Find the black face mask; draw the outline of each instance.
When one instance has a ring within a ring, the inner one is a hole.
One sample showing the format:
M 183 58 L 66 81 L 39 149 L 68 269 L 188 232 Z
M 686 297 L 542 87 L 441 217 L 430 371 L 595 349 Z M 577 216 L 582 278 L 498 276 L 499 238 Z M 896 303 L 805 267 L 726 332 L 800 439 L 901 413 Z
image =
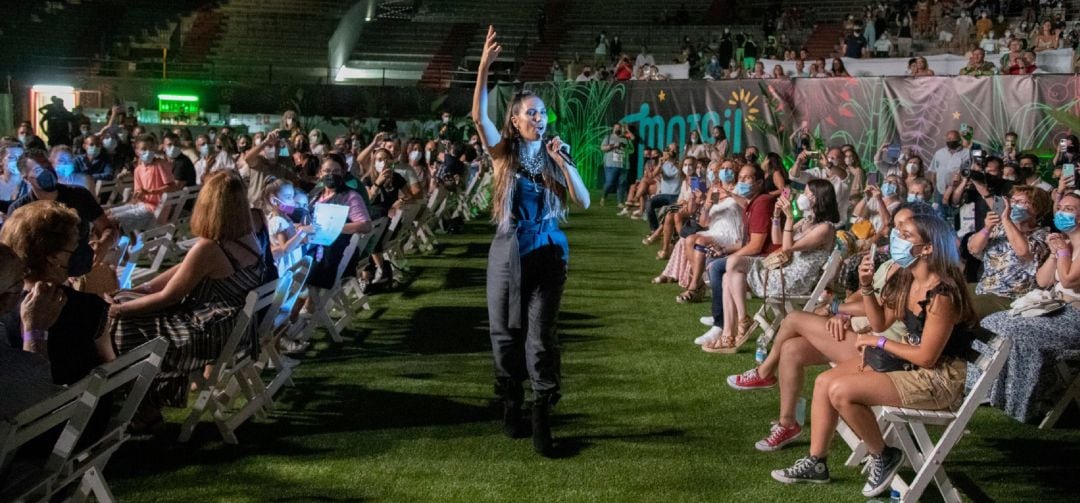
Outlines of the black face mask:
M 959 148 L 961 146 L 961 142 L 959 140 L 956 140 L 952 141 L 948 141 L 946 142 L 946 146 L 951 150 L 955 150 Z
M 335 191 L 341 191 L 345 186 L 345 181 L 343 175 L 334 174 L 326 175 L 320 178 L 320 181 L 325 187 Z
M 93 251 L 88 242 L 81 239 L 75 250 L 71 255 L 68 266 L 68 277 L 78 277 L 89 273 L 93 267 L 93 261 L 94 255 Z

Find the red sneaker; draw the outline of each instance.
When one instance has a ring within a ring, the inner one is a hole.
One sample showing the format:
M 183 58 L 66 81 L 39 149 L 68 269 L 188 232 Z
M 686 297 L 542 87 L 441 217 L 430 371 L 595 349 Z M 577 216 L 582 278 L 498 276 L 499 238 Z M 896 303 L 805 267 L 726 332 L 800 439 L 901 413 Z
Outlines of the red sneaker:
M 756 368 L 753 368 L 740 375 L 732 375 L 727 377 L 727 382 L 730 387 L 737 390 L 743 390 L 766 389 L 775 387 L 777 381 L 775 377 L 763 378 L 759 375 Z
M 799 437 L 802 431 L 802 427 L 798 424 L 788 427 L 782 425 L 777 422 L 772 425 L 769 435 L 755 444 L 756 449 L 763 452 L 770 452 L 778 450 Z

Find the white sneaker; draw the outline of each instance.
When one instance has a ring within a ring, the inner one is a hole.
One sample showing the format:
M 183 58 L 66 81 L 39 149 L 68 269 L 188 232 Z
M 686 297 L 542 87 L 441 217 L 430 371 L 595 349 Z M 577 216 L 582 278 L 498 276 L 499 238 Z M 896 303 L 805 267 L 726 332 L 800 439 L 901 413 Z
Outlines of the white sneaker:
M 710 327 L 714 326 L 714 317 L 712 316 L 704 316 L 700 318 L 699 319 L 700 323 L 703 325 Z
M 720 337 L 723 331 L 722 327 L 716 327 L 714 326 L 705 333 L 694 340 L 695 344 L 700 346 L 705 344 Z
M 621 211 L 617 213 L 617 216 L 628 216 L 630 213 L 629 209 L 625 207 L 623 207 Z

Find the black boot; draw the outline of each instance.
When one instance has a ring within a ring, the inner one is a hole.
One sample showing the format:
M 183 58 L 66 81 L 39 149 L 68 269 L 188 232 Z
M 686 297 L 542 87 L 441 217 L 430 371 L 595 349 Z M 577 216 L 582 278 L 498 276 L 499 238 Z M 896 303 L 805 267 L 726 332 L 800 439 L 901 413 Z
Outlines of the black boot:
M 548 397 L 540 395 L 535 398 L 532 409 L 532 438 L 534 450 L 539 454 L 545 457 L 552 457 L 554 449 L 552 439 L 550 417 L 553 401 Z
M 524 399 L 524 393 L 521 384 L 508 379 L 497 379 L 495 391 L 501 400 L 503 408 L 503 433 L 510 438 L 523 438 L 529 435 L 527 424 L 522 419 L 522 407 Z

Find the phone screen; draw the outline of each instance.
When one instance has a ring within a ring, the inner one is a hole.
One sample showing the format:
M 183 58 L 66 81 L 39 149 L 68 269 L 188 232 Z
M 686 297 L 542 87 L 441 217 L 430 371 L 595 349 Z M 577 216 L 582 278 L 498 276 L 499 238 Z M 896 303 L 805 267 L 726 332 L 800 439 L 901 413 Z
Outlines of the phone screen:
M 1075 175 L 1075 163 L 1067 163 L 1062 165 L 1062 178 L 1072 177 L 1076 176 Z
M 879 186 L 879 180 L 880 172 L 872 172 L 867 174 L 867 183 L 873 185 Z
M 887 148 L 886 155 L 888 163 L 893 164 L 897 162 L 900 156 L 901 152 L 901 146 L 897 144 L 892 144 Z
M 999 216 L 1003 214 L 1005 207 L 1005 201 L 1003 197 L 999 196 L 995 196 L 993 200 L 993 212 Z
M 876 257 L 877 251 L 877 245 L 876 243 L 871 245 L 869 253 L 869 254 L 872 260 Z

